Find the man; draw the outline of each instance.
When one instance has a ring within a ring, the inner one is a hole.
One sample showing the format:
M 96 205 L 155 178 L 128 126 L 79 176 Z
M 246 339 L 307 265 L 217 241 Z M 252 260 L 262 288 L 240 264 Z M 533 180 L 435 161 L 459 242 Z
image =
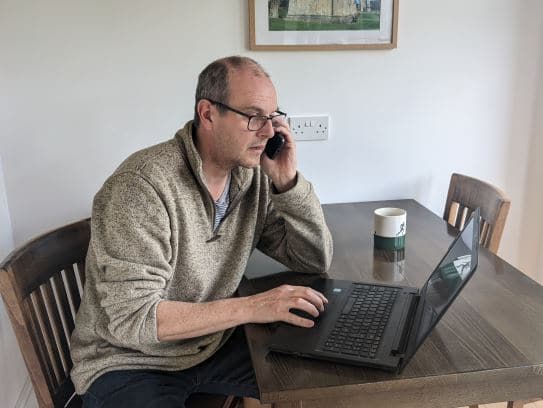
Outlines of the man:
M 131 406 L 183 407 L 186 398 L 193 392 L 205 392 L 258 398 L 258 393 L 243 331 L 234 327 L 247 323 L 286 322 L 310 328 L 314 322 L 291 313 L 290 308 L 297 308 L 318 317 L 327 301 L 323 295 L 309 288 L 284 286 L 250 297 L 233 297 L 241 279 L 249 257 L 255 247 L 297 271 L 324 272 L 331 262 L 332 242 L 319 202 L 311 186 L 296 169 L 295 142 L 282 113 L 278 109 L 275 89 L 267 73 L 253 60 L 242 57 L 230 57 L 213 62 L 200 74 L 196 92 L 195 117 L 169 141 L 133 154 L 109 178 L 95 197 L 93 205 L 91 239 L 86 266 L 86 284 L 72 339 L 73 381 L 86 406 L 114 407 Z M 273 161 L 263 154 L 264 147 L 275 131 L 284 134 L 285 145 Z

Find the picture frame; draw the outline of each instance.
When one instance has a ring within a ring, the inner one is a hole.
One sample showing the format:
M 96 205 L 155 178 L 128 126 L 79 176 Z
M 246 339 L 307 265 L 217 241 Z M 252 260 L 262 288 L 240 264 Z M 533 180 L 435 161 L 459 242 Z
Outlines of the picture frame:
M 249 0 L 249 38 L 251 50 L 352 50 L 375 49 L 392 49 L 397 47 L 397 36 L 399 0 Z

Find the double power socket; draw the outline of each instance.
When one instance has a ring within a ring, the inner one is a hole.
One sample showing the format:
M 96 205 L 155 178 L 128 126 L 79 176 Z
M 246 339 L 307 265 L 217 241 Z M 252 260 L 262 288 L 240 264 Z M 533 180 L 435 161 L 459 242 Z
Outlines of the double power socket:
M 327 140 L 329 137 L 329 123 L 330 119 L 329 115 L 313 115 L 309 116 L 289 116 L 289 124 L 294 137 L 297 141 L 320 140 Z

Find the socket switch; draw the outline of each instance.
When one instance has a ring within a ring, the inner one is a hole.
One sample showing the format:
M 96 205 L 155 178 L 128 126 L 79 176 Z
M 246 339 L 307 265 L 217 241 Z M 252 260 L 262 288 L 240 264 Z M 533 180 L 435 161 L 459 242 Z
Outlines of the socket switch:
M 327 140 L 329 137 L 329 115 L 313 115 L 309 116 L 289 116 L 289 124 L 296 141 L 321 140 Z

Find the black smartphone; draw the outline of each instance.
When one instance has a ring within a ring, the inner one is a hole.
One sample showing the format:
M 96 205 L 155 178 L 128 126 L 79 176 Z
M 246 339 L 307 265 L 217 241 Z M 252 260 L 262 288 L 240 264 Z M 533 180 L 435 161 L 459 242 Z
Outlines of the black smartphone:
M 273 160 L 277 155 L 279 153 L 285 142 L 285 140 L 282 134 L 277 132 L 276 132 L 273 137 L 268 140 L 264 150 L 266 154 L 269 158 Z

